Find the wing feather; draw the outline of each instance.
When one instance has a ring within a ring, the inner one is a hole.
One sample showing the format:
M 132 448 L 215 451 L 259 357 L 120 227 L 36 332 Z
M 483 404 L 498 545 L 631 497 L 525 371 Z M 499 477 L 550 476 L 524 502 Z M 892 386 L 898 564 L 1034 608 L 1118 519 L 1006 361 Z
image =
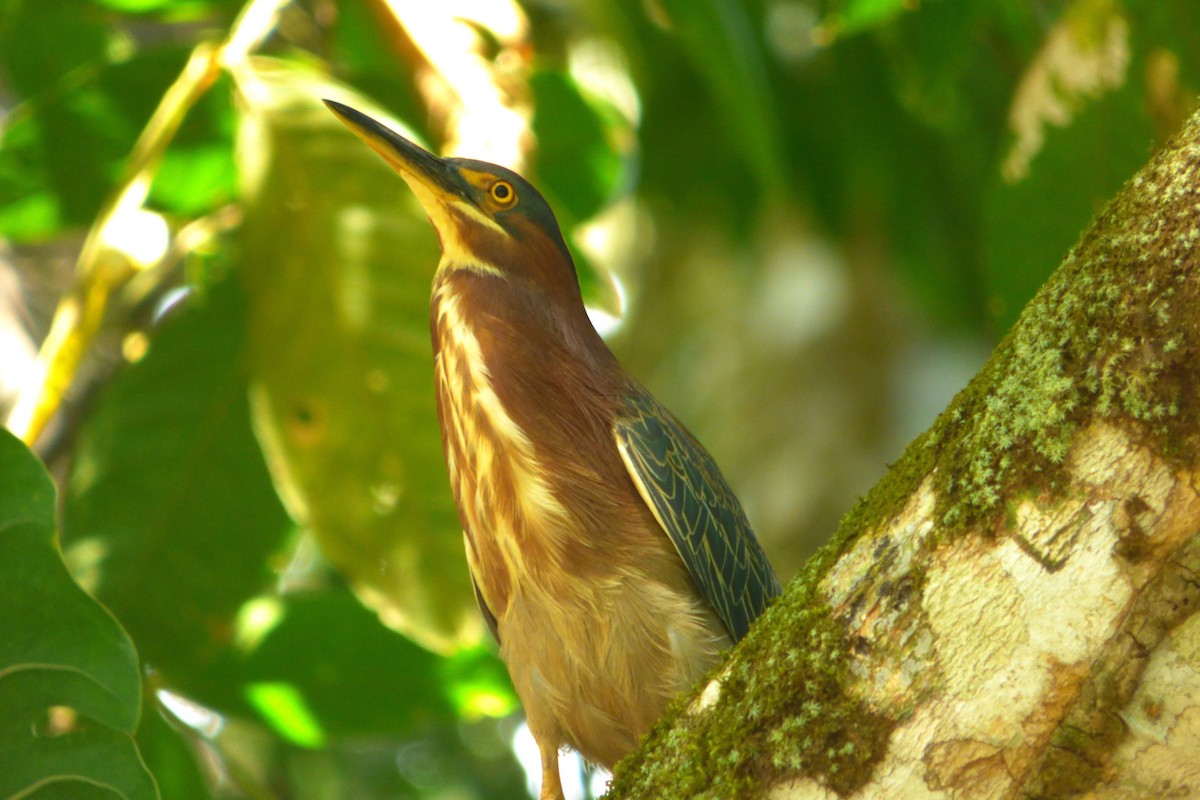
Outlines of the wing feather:
M 686 429 L 643 387 L 633 386 L 613 427 L 616 443 L 628 471 L 644 501 L 674 545 L 705 600 L 714 608 L 735 642 L 741 639 L 771 599 L 780 593 L 780 585 L 737 499 L 710 456 Z

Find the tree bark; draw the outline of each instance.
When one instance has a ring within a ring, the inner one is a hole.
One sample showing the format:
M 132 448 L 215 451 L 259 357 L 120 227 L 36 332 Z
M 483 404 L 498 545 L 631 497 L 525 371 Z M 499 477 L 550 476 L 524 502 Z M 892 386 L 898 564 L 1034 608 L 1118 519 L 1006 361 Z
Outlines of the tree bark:
M 982 371 L 843 522 L 838 532 L 706 684 L 675 704 L 638 752 L 618 765 L 608 797 L 919 798 L 1102 798 L 1185 797 L 1200 794 L 1200 497 L 1197 493 L 1197 447 L 1200 437 L 1200 120 L 1198 113 L 1108 205 L 1028 307 Z

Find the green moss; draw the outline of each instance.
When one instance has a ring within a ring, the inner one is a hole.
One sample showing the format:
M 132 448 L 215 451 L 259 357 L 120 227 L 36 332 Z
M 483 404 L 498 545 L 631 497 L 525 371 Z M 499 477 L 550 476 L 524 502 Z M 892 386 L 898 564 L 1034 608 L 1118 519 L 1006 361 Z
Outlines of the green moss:
M 933 470 L 935 453 L 933 432 L 926 432 L 912 441 L 898 461 L 890 465 L 887 473 L 843 518 L 829 545 L 827 557 L 830 564 L 850 547 L 859 535 L 900 512 L 921 482 Z M 817 557 L 826 555 L 824 551 Z
M 1187 279 L 1196 272 L 1200 229 L 1194 201 L 1197 192 L 1190 162 L 1177 151 L 1165 153 L 1132 180 L 1107 208 L 1028 307 L 981 372 L 936 423 L 927 441 L 936 454 L 938 510 L 944 531 L 990 526 L 1001 520 L 1005 504 L 1023 492 L 1058 492 L 1074 434 L 1083 423 L 1098 418 L 1134 425 L 1161 452 L 1180 461 L 1190 461 L 1200 393 L 1195 365 L 1200 354 L 1196 281 Z
M 830 545 L 815 557 L 741 644 L 734 658 L 703 681 L 722 675 L 719 701 L 700 715 L 686 713 L 692 697 L 680 697 L 650 734 L 642 749 L 617 765 L 608 798 L 639 797 L 736 798 L 748 796 L 765 775 L 815 777 L 843 794 L 864 783 L 881 754 L 894 723 L 847 695 L 848 644 L 843 629 L 832 618 L 817 589 L 819 578 L 839 553 Z

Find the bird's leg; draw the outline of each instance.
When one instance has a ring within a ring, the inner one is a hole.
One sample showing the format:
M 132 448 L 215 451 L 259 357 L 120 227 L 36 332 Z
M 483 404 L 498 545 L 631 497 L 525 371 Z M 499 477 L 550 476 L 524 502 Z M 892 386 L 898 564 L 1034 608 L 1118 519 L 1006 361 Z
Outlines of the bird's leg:
M 565 800 L 560 777 L 558 758 L 558 747 L 540 742 L 538 744 L 541 756 L 542 780 L 539 800 Z

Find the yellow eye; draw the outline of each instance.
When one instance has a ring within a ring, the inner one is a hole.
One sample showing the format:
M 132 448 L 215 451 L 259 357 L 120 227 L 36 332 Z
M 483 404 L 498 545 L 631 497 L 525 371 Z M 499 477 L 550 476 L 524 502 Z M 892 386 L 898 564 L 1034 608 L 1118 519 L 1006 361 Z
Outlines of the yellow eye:
M 505 180 L 496 180 L 490 187 L 489 190 L 490 197 L 497 205 L 505 207 L 512 205 L 516 199 L 516 194 L 512 184 Z

